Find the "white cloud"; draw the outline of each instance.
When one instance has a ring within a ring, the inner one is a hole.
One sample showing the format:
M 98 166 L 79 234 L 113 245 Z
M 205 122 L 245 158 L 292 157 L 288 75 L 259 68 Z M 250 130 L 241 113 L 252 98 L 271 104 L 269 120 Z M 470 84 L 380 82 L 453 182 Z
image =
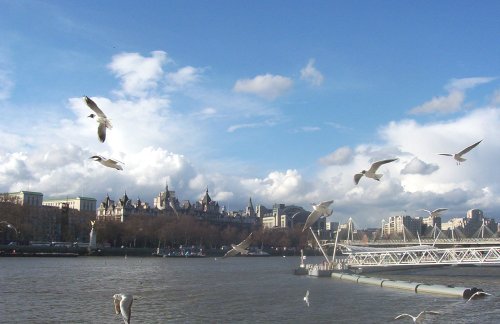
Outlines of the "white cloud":
M 202 120 L 211 118 L 215 116 L 216 116 L 217 112 L 216 108 L 208 107 L 206 108 L 200 110 L 200 111 L 193 113 L 193 117 L 194 116 Z
M 231 132 L 230 133 L 240 129 L 251 128 L 265 127 L 274 126 L 275 124 L 275 122 L 270 120 L 267 120 L 262 122 L 248 123 L 232 125 L 229 128 L 228 126 L 227 132 Z
M 309 133 L 313 132 L 317 132 L 321 130 L 321 128 L 317 126 L 303 126 L 301 127 L 300 127 L 294 131 L 295 133 L 302 132 Z
M 236 92 L 250 93 L 268 99 L 272 100 L 284 94 L 288 90 L 292 87 L 293 81 L 289 78 L 277 75 L 266 74 L 264 75 L 259 75 L 252 79 L 244 79 L 238 80 L 234 86 L 233 90 Z
M 172 90 L 184 87 L 195 82 L 199 81 L 202 70 L 195 68 L 191 66 L 187 66 L 182 68 L 175 72 L 168 73 L 166 76 L 167 82 L 167 88 Z
M 446 89 L 450 91 L 450 92 L 455 90 L 460 91 L 465 91 L 465 90 L 473 88 L 479 85 L 488 83 L 493 81 L 497 78 L 489 77 L 473 77 L 469 78 L 452 79 L 446 87 Z
M 8 186 L 8 191 L 17 191 L 21 189 L 16 187 L 19 182 L 28 182 L 34 179 L 33 175 L 29 168 L 27 163 L 28 157 L 25 153 L 9 153 L 4 155 L 0 155 L 0 182 Z
M 301 79 L 306 81 L 315 86 L 320 86 L 323 82 L 324 78 L 320 71 L 317 70 L 314 65 L 315 61 L 314 59 L 310 59 L 305 67 L 300 71 L 301 73 Z
M 353 158 L 353 152 L 351 148 L 346 146 L 339 148 L 325 157 L 320 158 L 319 162 L 325 165 L 343 165 L 351 162 Z
M 266 178 L 261 179 L 257 178 L 251 179 L 242 179 L 239 184 L 254 194 L 251 196 L 256 197 L 267 204 L 271 204 L 276 202 L 292 204 L 299 202 L 303 202 L 309 187 L 306 182 L 302 179 L 302 175 L 296 170 L 289 169 L 285 172 L 275 171 L 271 172 Z
M 453 113 L 459 111 L 462 107 L 465 97 L 465 90 L 473 88 L 479 85 L 493 81 L 496 78 L 482 77 L 471 78 L 453 79 L 444 87 L 449 91 L 448 95 L 435 97 L 429 101 L 421 105 L 415 107 L 410 110 L 410 114 L 433 114 L 431 113 L 446 114 Z
M 122 88 L 118 93 L 124 95 L 128 95 L 136 97 L 143 97 L 156 88 L 159 81 L 163 75 L 162 65 L 168 61 L 167 53 L 163 51 L 151 51 L 151 57 L 145 57 L 137 53 L 123 53 L 113 56 L 112 61 L 107 67 L 117 76 L 121 78 Z
M 402 169 L 401 174 L 417 174 L 426 175 L 431 174 L 439 169 L 439 166 L 435 164 L 428 164 L 424 162 L 416 157 L 414 157 L 410 162 L 406 164 L 404 168 Z
M 412 108 L 410 111 L 411 114 L 422 114 L 439 113 L 443 113 L 443 114 L 456 112 L 460 109 L 465 98 L 464 92 L 454 90 L 446 96 L 435 97 L 429 101 L 419 106 Z

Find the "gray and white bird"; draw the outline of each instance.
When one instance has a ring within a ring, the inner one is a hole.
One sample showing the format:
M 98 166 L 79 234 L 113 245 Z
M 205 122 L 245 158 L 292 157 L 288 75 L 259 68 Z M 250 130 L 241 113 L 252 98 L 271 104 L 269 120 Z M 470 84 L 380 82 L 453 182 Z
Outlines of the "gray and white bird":
M 97 117 L 96 120 L 99 124 L 98 129 L 98 137 L 100 141 L 100 142 L 104 142 L 106 138 L 106 128 L 112 129 L 112 125 L 110 121 L 100 108 L 99 108 L 95 102 L 88 97 L 84 95 L 84 100 L 87 105 L 90 109 L 96 113 L 94 115 L 93 113 L 88 116 L 89 118 L 93 118 Z
M 470 151 L 482 142 L 482 140 L 480 141 L 475 143 L 467 147 L 461 151 L 455 154 L 443 153 L 439 153 L 439 155 L 447 156 L 451 156 L 452 157 L 457 161 L 457 165 L 460 165 L 460 163 L 466 161 L 466 159 L 462 157 L 462 156 Z
M 492 294 L 484 292 L 485 291 L 478 291 L 471 295 L 471 296 L 466 302 L 466 303 L 473 299 L 475 299 L 477 297 L 492 296 Z
M 370 168 L 369 170 L 362 170 L 361 172 L 354 175 L 354 181 L 356 185 L 358 184 L 362 176 L 363 176 L 374 179 L 375 180 L 380 181 L 380 178 L 384 175 L 375 173 L 381 165 L 392 162 L 398 160 L 397 158 L 393 159 L 390 159 L 378 161 L 373 163 Z
M 441 313 L 434 311 L 421 311 L 417 316 L 413 316 L 409 314 L 401 314 L 395 317 L 396 320 L 399 319 L 406 317 L 408 317 L 412 318 L 413 322 L 416 323 L 421 321 L 425 315 L 426 314 L 437 315 Z
M 125 324 L 130 324 L 131 314 L 131 309 L 133 301 L 133 296 L 129 294 L 114 294 L 113 297 L 114 304 L 116 315 L 121 314 Z
M 119 170 L 123 170 L 122 166 L 118 164 L 121 163 L 123 164 L 123 162 L 116 160 L 109 158 L 111 159 L 108 159 L 98 155 L 95 155 L 89 158 L 92 159 L 97 162 L 98 162 L 107 167 L 112 168 Z
M 313 205 L 313 210 L 309 215 L 304 225 L 302 232 L 306 230 L 316 222 L 320 217 L 325 216 L 329 216 L 331 215 L 333 211 L 327 208 L 333 203 L 333 199 L 329 201 L 324 201 L 319 204 Z
M 171 200 L 169 200 L 169 206 L 171 207 L 175 214 L 178 219 L 179 219 L 179 215 L 177 211 L 176 207 L 173 201 Z
M 431 218 L 434 218 L 440 216 L 442 212 L 443 212 L 449 209 L 445 208 L 438 208 L 432 211 L 424 209 L 420 209 L 420 211 L 424 211 L 428 213 Z
M 308 307 L 309 307 L 310 303 L 309 305 L 309 289 L 308 291 L 307 289 L 306 294 L 303 299 Z
M 247 238 L 237 245 L 231 244 L 232 248 L 232 249 L 227 252 L 223 257 L 224 258 L 234 256 L 240 253 L 244 255 L 248 254 L 249 251 L 247 250 L 251 243 L 252 235 L 254 233 L 250 233 Z

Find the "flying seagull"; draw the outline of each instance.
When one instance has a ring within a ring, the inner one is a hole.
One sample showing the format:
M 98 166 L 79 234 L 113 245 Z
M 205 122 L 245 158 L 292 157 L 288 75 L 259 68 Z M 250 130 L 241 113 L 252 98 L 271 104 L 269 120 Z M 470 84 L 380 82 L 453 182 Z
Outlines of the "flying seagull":
M 90 97 L 84 96 L 84 100 L 88 107 L 93 110 L 96 114 L 91 114 L 87 117 L 93 118 L 97 117 L 97 121 L 99 125 L 98 128 L 98 135 L 100 142 L 104 142 L 106 138 L 106 128 L 112 129 L 112 125 L 110 121 L 100 108 L 97 105 L 94 101 L 89 98 Z
M 466 161 L 466 159 L 462 157 L 462 156 L 470 151 L 482 142 L 482 140 L 480 141 L 475 143 L 469 146 L 458 153 L 454 154 L 444 153 L 439 153 L 439 155 L 450 156 L 454 158 L 457 162 L 457 166 L 458 165 L 462 162 Z
M 420 322 L 420 321 L 423 317 L 422 315 L 429 314 L 436 315 L 441 313 L 434 311 L 421 311 L 416 317 L 409 314 L 401 314 L 395 317 L 395 319 L 402 319 L 400 318 L 408 317 L 412 318 L 414 323 Z M 422 318 L 420 317 L 422 316 Z
M 306 294 L 303 298 L 303 299 L 309 308 L 309 289 L 308 291 L 307 289 Z
M 424 211 L 428 213 L 431 218 L 436 218 L 434 217 L 440 216 L 441 213 L 449 209 L 445 208 L 439 208 L 432 211 L 424 209 L 420 209 L 420 211 Z
M 227 252 L 223 257 L 224 258 L 237 255 L 239 253 L 243 254 L 244 255 L 248 254 L 248 250 L 247 250 L 251 243 L 251 241 L 252 233 L 250 233 L 248 237 L 243 241 L 237 245 L 232 244 L 231 243 L 232 249 Z
M 112 296 L 114 300 L 115 311 L 117 315 L 121 313 L 122 316 L 125 324 L 130 324 L 131 312 L 131 308 L 133 301 L 133 296 L 129 294 L 116 294 Z
M 306 230 L 311 226 L 322 216 L 328 216 L 332 214 L 332 210 L 328 209 L 328 207 L 333 203 L 333 199 L 329 201 L 325 201 L 313 206 L 313 210 L 307 218 L 302 231 L 304 232 Z
M 468 302 L 476 297 L 481 297 L 479 296 L 483 297 L 487 295 L 489 296 L 493 296 L 492 295 L 483 291 L 478 291 L 471 295 L 471 297 L 465 302 Z
M 171 200 L 169 200 L 169 206 L 171 207 L 175 214 L 178 219 L 179 219 L 179 215 L 176 209 L 174 202 Z
M 396 157 L 395 159 L 391 159 L 378 161 L 373 163 L 370 168 L 369 170 L 362 170 L 361 173 L 358 173 L 354 175 L 354 181 L 356 185 L 358 184 L 362 176 L 365 176 L 373 179 L 379 181 L 380 179 L 383 175 L 381 174 L 376 174 L 377 169 L 382 165 L 388 163 L 398 160 L 397 159 Z
M 108 159 L 98 155 L 96 155 L 89 158 L 92 159 L 97 162 L 98 162 L 107 167 L 112 168 L 119 170 L 123 170 L 122 166 L 117 163 L 124 163 L 117 160 L 112 159 Z

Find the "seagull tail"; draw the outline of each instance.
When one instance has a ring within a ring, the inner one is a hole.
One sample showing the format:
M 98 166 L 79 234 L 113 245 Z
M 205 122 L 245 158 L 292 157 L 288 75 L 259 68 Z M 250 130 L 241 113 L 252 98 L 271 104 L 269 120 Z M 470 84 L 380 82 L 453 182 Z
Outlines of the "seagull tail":
M 382 178 L 383 174 L 375 174 L 374 177 L 374 179 L 378 181 Z

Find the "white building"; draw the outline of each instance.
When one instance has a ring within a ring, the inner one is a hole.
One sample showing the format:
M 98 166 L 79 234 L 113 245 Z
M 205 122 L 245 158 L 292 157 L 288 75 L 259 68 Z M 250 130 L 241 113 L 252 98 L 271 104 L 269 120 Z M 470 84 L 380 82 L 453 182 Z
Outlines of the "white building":
M 80 211 L 85 211 L 96 212 L 96 199 L 92 198 L 84 197 L 74 197 L 76 198 L 53 199 L 48 199 L 43 201 L 43 206 L 49 206 L 61 208 L 63 207 L 63 204 L 67 204 L 70 209 L 74 209 Z
M 13 202 L 13 203 L 25 206 L 42 206 L 43 198 L 43 194 L 39 192 L 23 191 L 18 192 L 3 194 L 0 200 Z

